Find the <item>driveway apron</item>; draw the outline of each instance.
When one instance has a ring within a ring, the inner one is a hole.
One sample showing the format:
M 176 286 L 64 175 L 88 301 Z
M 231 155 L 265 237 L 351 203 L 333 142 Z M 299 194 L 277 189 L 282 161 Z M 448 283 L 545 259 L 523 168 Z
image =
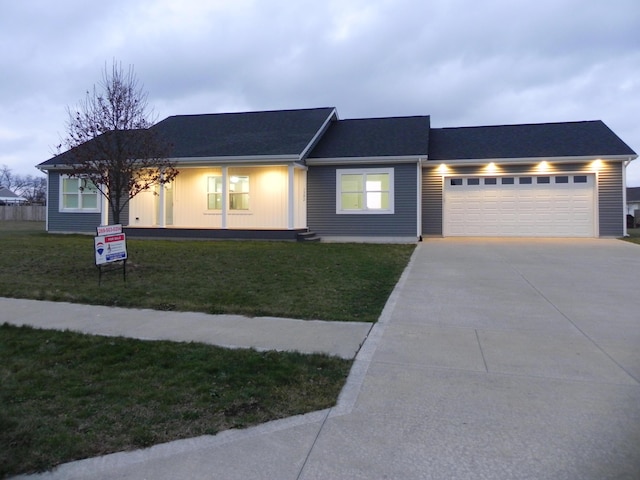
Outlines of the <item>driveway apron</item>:
M 640 247 L 617 240 L 517 239 L 429 239 L 419 245 L 382 314 L 359 353 L 336 408 L 208 438 L 193 439 L 77 463 L 40 478 L 252 478 L 304 480 L 321 479 L 586 479 L 640 479 Z
M 305 480 L 326 478 L 541 479 L 639 479 L 640 471 L 640 247 L 616 240 L 494 239 L 429 239 L 419 246 L 407 270 L 353 408 L 349 415 L 331 416 L 322 429 L 300 477 Z

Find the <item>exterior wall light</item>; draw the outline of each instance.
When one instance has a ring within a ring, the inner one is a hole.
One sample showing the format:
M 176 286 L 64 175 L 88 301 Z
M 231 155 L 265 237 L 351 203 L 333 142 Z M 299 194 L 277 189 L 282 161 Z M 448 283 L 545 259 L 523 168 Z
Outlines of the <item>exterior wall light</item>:
M 448 166 L 444 163 L 439 165 L 438 170 L 439 173 L 444 174 L 448 172 L 449 170 Z

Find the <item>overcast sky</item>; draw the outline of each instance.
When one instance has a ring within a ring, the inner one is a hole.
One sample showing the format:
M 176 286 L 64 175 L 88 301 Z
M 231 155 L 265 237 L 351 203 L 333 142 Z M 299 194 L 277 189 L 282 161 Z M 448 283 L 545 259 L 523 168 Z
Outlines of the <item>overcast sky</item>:
M 39 174 L 34 165 L 48 159 L 64 134 L 67 106 L 75 106 L 100 78 L 106 63 L 110 66 L 113 59 L 134 67 L 159 120 L 171 115 L 335 106 L 341 118 L 417 115 L 430 114 L 433 127 L 447 127 L 601 119 L 635 151 L 640 152 L 640 2 L 636 0 L 321 0 L 55 0 L 0 0 L 0 162 L 21 174 Z M 640 158 L 628 167 L 628 186 L 640 186 Z

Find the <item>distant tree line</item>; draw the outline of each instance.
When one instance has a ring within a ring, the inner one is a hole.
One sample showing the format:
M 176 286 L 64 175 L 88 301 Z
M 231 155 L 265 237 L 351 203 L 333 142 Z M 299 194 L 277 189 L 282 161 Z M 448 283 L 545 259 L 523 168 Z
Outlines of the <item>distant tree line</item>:
M 46 205 L 46 198 L 47 182 L 46 177 L 34 175 L 22 175 L 16 174 L 5 164 L 0 167 L 0 187 L 4 187 L 16 194 L 24 198 L 31 204 L 42 205 Z

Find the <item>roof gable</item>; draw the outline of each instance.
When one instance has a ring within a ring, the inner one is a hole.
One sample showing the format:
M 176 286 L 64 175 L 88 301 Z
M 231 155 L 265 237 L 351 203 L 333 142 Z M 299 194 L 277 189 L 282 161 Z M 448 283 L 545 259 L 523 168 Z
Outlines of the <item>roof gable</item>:
M 322 128 L 335 113 L 335 108 L 310 109 L 233 113 L 171 116 L 151 128 L 173 144 L 173 158 L 205 157 L 295 156 L 301 156 Z
M 434 160 L 514 158 L 604 156 L 632 156 L 636 153 L 629 147 L 601 121 L 575 122 L 471 127 L 431 129 L 429 159 Z
M 429 142 L 430 116 L 413 116 L 411 117 L 396 117 L 337 120 L 332 123 L 327 132 L 310 154 L 308 158 L 329 158 L 407 156 L 426 156 L 428 152 Z

